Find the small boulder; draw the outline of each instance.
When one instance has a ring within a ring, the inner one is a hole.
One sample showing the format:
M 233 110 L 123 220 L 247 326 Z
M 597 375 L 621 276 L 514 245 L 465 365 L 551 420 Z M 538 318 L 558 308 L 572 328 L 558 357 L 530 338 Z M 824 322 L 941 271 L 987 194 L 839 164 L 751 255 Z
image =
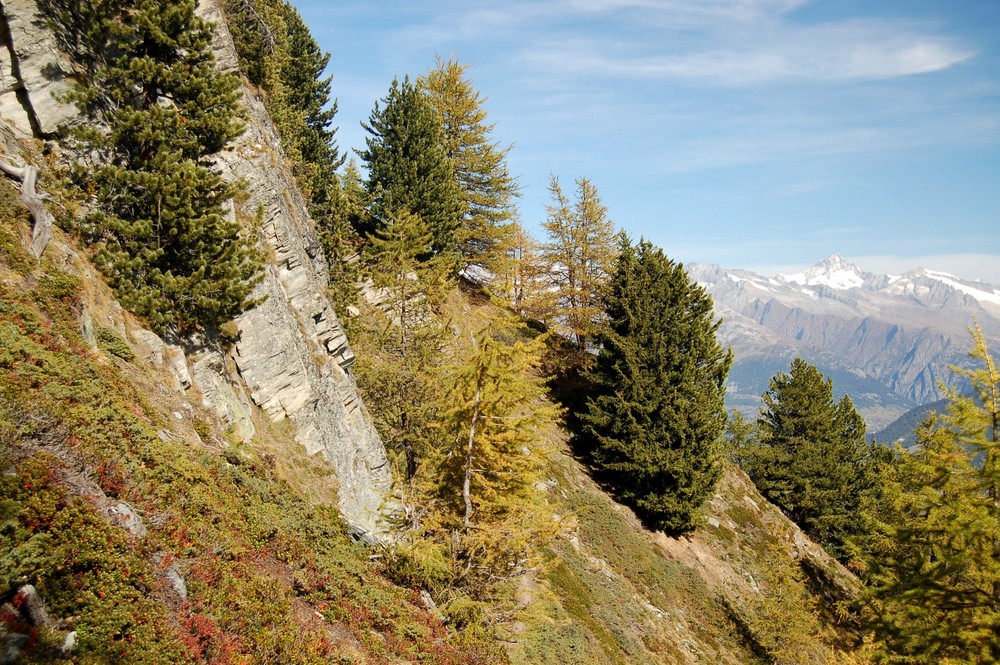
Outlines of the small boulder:
M 119 502 L 107 508 L 107 513 L 113 522 L 127 531 L 132 535 L 138 538 L 144 537 L 147 531 L 140 518 L 136 512 L 127 504 L 123 502 Z
M 16 594 L 13 601 L 14 607 L 18 608 L 21 614 L 27 618 L 34 626 L 40 627 L 49 626 L 51 622 L 43 601 L 34 586 L 29 584 L 21 587 Z
M 172 565 L 164 571 L 164 577 L 171 589 L 181 601 L 187 601 L 187 593 L 186 584 L 176 565 Z

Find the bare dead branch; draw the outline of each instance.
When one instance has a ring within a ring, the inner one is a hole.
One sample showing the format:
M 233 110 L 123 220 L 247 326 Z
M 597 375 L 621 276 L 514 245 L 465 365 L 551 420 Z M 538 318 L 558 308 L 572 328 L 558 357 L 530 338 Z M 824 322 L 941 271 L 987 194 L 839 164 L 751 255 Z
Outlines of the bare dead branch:
M 51 232 L 54 219 L 45 207 L 44 202 L 48 197 L 44 192 L 40 192 L 37 187 L 37 182 L 39 171 L 38 167 L 31 165 L 16 167 L 0 160 L 0 171 L 20 181 L 21 185 L 19 199 L 28 209 L 34 221 L 30 250 L 36 259 L 40 258 L 51 237 Z

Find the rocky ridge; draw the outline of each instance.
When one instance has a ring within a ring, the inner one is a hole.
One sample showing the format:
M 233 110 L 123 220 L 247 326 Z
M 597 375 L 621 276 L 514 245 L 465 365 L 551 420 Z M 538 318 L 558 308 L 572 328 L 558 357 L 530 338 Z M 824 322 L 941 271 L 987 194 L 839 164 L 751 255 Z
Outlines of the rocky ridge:
M 196 396 L 246 441 L 254 434 L 252 411 L 258 407 L 273 421 L 288 419 L 295 427 L 295 439 L 311 454 L 322 454 L 331 462 L 338 480 L 340 512 L 361 532 L 380 534 L 379 515 L 391 482 L 385 449 L 359 396 L 349 371 L 354 357 L 343 328 L 325 293 L 328 271 L 312 221 L 280 147 L 280 140 L 261 101 L 244 89 L 243 103 L 248 113 L 247 130 L 216 161 L 225 178 L 246 183 L 246 194 L 231 211 L 257 238 L 267 258 L 266 274 L 253 295 L 265 301 L 235 320 L 238 331 L 233 349 L 225 351 L 203 340 L 191 339 L 169 342 L 131 323 L 120 311 L 104 313 L 104 322 L 127 337 L 138 356 L 168 372 L 172 389 Z M 47 140 L 76 117 L 74 108 L 60 100 L 72 83 L 73 67 L 63 55 L 33 0 L 5 0 L 2 4 L 0 64 L 0 121 L 5 125 L 4 158 L 14 162 L 27 160 L 20 154 L 27 138 Z M 237 56 L 217 2 L 206 0 L 198 4 L 201 15 L 216 23 L 215 54 L 219 68 L 236 71 Z

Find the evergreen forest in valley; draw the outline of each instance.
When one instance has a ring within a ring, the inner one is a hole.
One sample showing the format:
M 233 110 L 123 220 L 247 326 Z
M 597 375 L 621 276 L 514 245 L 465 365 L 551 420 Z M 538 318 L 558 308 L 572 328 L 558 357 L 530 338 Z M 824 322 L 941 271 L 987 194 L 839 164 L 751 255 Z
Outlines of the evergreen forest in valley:
M 364 125 L 365 145 L 337 145 L 336 71 L 293 5 L 283 0 L 219 0 L 240 66 L 231 73 L 217 67 L 213 30 L 191 0 L 38 0 L 39 11 L 78 69 L 64 103 L 74 105 L 81 119 L 48 140 L 24 143 L 41 173 L 58 236 L 95 274 L 48 250 L 39 260 L 24 248 L 34 220 L 19 199 L 16 177 L 0 187 L 0 621 L 1 662 L 158 663 L 576 663 L 1000 663 L 1000 374 L 982 329 L 970 329 L 971 369 L 958 369 L 973 391 L 949 393 L 947 409 L 924 420 L 909 451 L 866 441 L 864 422 L 847 396 L 835 401 L 832 383 L 804 357 L 773 377 L 756 418 L 726 411 L 724 399 L 733 352 L 721 344 L 711 296 L 663 249 L 616 226 L 596 184 L 583 174 L 551 174 L 540 238 L 519 220 L 519 183 L 467 63 L 439 56 L 386 85 Z M 315 231 L 326 289 L 357 358 L 348 369 L 385 447 L 392 480 L 379 532 L 360 544 L 337 513 L 337 480 L 298 444 L 291 423 L 261 417 L 245 441 L 206 411 L 188 419 L 191 444 L 171 432 L 173 408 L 122 333 L 102 324 L 81 333 L 83 302 L 118 302 L 136 322 L 172 345 L 215 349 L 230 364 L 240 335 L 238 317 L 269 302 L 258 287 L 278 263 L 262 239 L 265 211 L 246 208 L 248 183 L 223 175 L 235 141 L 254 121 L 241 100 L 245 88 L 264 104 Z M 716 577 L 699 577 L 683 564 L 690 542 L 715 552 Z M 106 519 L 116 500 L 133 505 L 145 524 L 141 536 Z M 680 648 L 674 625 L 690 626 L 689 652 Z

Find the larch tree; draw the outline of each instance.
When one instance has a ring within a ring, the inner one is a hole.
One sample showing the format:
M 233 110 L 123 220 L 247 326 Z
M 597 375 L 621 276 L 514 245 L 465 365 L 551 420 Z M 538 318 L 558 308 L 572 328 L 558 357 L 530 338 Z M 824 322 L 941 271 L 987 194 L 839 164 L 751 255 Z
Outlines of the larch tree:
M 919 664 L 1000 662 L 1000 513 L 996 492 L 998 477 L 997 461 L 1000 409 L 1000 375 L 981 328 L 974 326 L 972 356 L 980 364 L 975 370 L 952 369 L 970 380 L 973 390 L 970 395 L 949 390 L 949 414 L 929 417 L 917 431 L 917 448 L 912 454 L 897 448 L 897 464 L 886 466 L 879 492 L 866 509 L 867 532 L 858 542 L 866 568 L 862 572 L 868 583 L 867 618 L 881 644 L 884 656 L 892 662 Z
M 491 289 L 509 306 L 522 317 L 529 320 L 543 320 L 552 309 L 553 295 L 549 288 L 550 284 L 547 266 L 542 257 L 540 245 L 519 222 L 515 227 L 504 268 L 491 285 Z
M 605 299 L 608 326 L 596 337 L 601 349 L 592 373 L 593 385 L 578 441 L 592 450 L 594 460 L 621 500 L 633 507 L 651 527 L 675 533 L 689 532 L 697 525 L 699 508 L 714 488 L 722 469 L 722 434 L 725 423 L 724 382 L 732 361 L 732 353 L 721 348 L 715 336 L 720 322 L 714 318 L 711 295 L 691 280 L 681 265 L 667 258 L 662 250 L 643 240 L 636 246 L 624 241 Z
M 756 422 L 758 439 L 743 452 L 742 466 L 764 495 L 777 505 L 812 537 L 838 556 L 843 556 L 846 540 L 856 533 L 863 494 L 871 488 L 874 481 L 872 461 L 875 453 L 865 439 L 865 426 L 848 395 L 835 403 L 831 380 L 802 358 L 795 358 L 788 373 L 782 372 L 772 378 L 768 390 L 762 397 L 764 405 Z
M 401 455 L 401 477 L 408 483 L 412 482 L 430 441 L 428 430 L 434 414 L 433 398 L 440 386 L 439 368 L 442 363 L 447 330 L 433 314 L 433 308 L 441 299 L 449 282 L 451 265 L 433 255 L 428 259 L 433 239 L 427 224 L 417 215 L 403 211 L 390 217 L 388 224 L 378 229 L 365 250 L 366 275 L 379 295 L 381 315 L 373 312 L 363 343 L 375 346 L 368 357 L 361 360 L 358 370 L 369 401 L 377 408 L 377 421 L 389 447 Z
M 183 334 L 200 327 L 219 325 L 255 304 L 250 294 L 262 275 L 262 258 L 226 210 L 236 191 L 211 165 L 211 157 L 242 132 L 237 78 L 219 72 L 212 57 L 212 26 L 196 15 L 194 1 L 141 0 L 137 2 L 107 2 L 86 13 L 69 12 L 54 17 L 89 70 L 76 89 L 74 100 L 94 123 L 79 130 L 85 162 L 77 172 L 82 189 L 93 193 L 93 212 L 80 224 L 84 235 L 98 250 L 95 259 L 125 306 L 148 321 L 157 332 Z M 48 11 L 63 11 L 53 3 Z
M 440 117 L 426 98 L 409 79 L 394 80 L 387 95 L 375 105 L 368 122 L 362 125 L 368 133 L 365 149 L 358 152 L 368 171 L 367 190 L 372 199 L 369 222 L 360 230 L 368 236 L 389 224 L 393 214 L 405 210 L 420 217 L 429 226 L 432 236 L 431 253 L 448 255 L 457 252 L 459 229 L 462 213 L 461 193 L 445 145 Z
M 547 207 L 547 217 L 543 225 L 548 237 L 541 249 L 554 290 L 554 302 L 550 320 L 566 331 L 579 351 L 587 350 L 590 340 L 603 316 L 602 294 L 615 261 L 617 247 L 613 222 L 609 219 L 596 187 L 586 178 L 577 179 L 576 200 L 571 202 L 564 193 L 555 175 L 550 177 L 549 189 L 552 200 Z
M 537 372 L 544 346 L 543 338 L 528 338 L 525 331 L 512 322 L 496 318 L 474 335 L 474 339 L 449 372 L 440 417 L 441 445 L 430 462 L 438 509 L 437 518 L 427 524 L 438 531 L 437 541 L 449 544 L 454 579 L 478 597 L 498 582 L 521 574 L 532 547 L 553 530 L 551 519 L 545 519 L 543 495 L 537 488 L 547 448 L 546 430 L 556 422 L 557 410 L 545 401 L 545 381 Z
M 465 265 L 483 268 L 490 277 L 502 272 L 515 231 L 515 205 L 519 192 L 516 181 L 510 174 L 506 161 L 511 146 L 502 146 L 491 138 L 495 125 L 487 122 L 488 115 L 484 107 L 486 99 L 481 97 L 468 76 L 469 66 L 453 59 L 443 60 L 438 57 L 434 68 L 419 78 L 417 84 L 439 116 L 443 130 L 442 139 L 446 154 L 451 161 L 454 177 L 458 185 L 461 204 L 461 223 L 456 232 L 456 241 Z

